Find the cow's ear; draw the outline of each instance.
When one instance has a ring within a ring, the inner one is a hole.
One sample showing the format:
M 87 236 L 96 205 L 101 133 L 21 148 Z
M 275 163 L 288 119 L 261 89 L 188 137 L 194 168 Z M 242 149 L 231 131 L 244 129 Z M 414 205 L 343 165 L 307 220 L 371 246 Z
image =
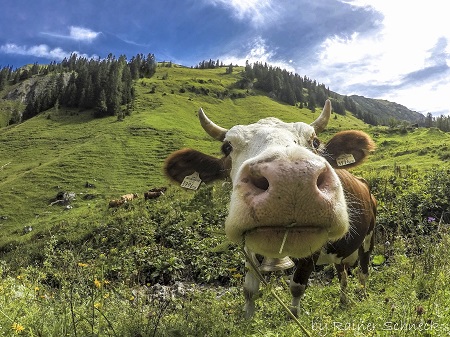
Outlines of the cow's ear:
M 219 179 L 225 178 L 227 175 L 227 171 L 225 168 L 225 162 L 224 158 L 220 159 L 207 155 L 192 149 L 181 149 L 171 154 L 166 160 L 164 166 L 164 171 L 167 176 L 173 180 L 180 183 L 184 180 L 185 177 L 191 175 L 195 172 L 199 173 L 200 179 L 204 182 L 210 182 Z
M 353 130 L 343 131 L 338 133 L 327 143 L 323 152 L 323 155 L 334 168 L 342 168 L 347 169 L 361 164 L 371 151 L 372 152 L 375 148 L 375 144 L 369 135 L 361 131 Z

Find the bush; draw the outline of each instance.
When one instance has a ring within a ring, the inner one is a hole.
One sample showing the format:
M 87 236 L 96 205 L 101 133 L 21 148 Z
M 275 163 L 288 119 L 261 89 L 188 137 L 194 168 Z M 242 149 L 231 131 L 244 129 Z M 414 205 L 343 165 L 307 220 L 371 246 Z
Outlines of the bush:
M 389 237 L 400 235 L 408 237 L 419 235 L 432 235 L 435 233 L 437 224 L 450 222 L 450 178 L 449 173 L 445 170 L 437 168 L 432 168 L 423 175 L 418 172 L 407 167 L 403 169 L 397 167 L 392 174 L 380 176 L 378 172 L 369 173 L 366 177 L 371 186 L 372 192 L 378 200 L 378 205 L 377 226 L 381 232 Z

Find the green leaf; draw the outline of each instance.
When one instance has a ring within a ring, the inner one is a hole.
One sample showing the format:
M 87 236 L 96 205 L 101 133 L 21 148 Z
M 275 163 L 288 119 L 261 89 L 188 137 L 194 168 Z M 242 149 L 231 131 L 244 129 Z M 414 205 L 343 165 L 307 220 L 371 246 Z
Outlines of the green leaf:
M 376 255 L 373 257 L 372 264 L 376 266 L 382 265 L 385 261 L 385 259 L 384 255 Z

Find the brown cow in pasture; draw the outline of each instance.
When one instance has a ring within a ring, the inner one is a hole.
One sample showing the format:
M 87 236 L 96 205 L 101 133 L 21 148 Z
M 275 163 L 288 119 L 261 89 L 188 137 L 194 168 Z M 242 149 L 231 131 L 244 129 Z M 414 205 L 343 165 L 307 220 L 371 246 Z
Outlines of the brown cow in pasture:
M 151 189 L 146 192 L 144 192 L 144 199 L 146 200 L 155 199 L 161 196 L 162 195 L 164 195 L 164 192 L 168 189 L 165 187 L 161 187 L 159 188 L 155 188 Z
M 124 204 L 125 201 L 122 199 L 114 199 L 109 201 L 109 208 L 115 208 L 119 207 Z
M 233 185 L 228 217 L 225 222 L 225 232 L 229 239 L 245 248 L 254 263 L 262 270 L 291 267 L 289 256 L 297 258 L 298 262 L 290 281 L 290 290 L 293 297 L 291 311 L 298 316 L 300 300 L 305 291 L 309 277 L 315 265 L 335 263 L 342 290 L 341 301 L 346 302 L 347 269 L 359 260 L 360 271 L 359 280 L 363 286 L 368 275 L 369 259 L 374 243 L 374 231 L 376 212 L 376 199 L 371 195 L 367 182 L 350 174 L 346 169 L 359 165 L 375 147 L 370 137 L 363 132 L 354 130 L 339 132 L 324 145 L 316 136 L 326 128 L 331 114 L 331 103 L 328 99 L 320 116 L 310 125 L 301 122 L 287 123 L 275 118 L 266 118 L 249 125 L 236 125 L 228 130 L 215 124 L 199 109 L 200 124 L 210 136 L 222 142 L 223 158 L 216 158 L 192 149 L 182 149 L 171 154 L 165 161 L 165 173 L 172 179 L 179 182 L 196 172 L 204 182 L 230 177 Z M 245 307 L 246 317 L 252 317 L 255 309 L 254 301 L 259 290 L 259 280 L 252 271 L 247 271 L 244 283 Z

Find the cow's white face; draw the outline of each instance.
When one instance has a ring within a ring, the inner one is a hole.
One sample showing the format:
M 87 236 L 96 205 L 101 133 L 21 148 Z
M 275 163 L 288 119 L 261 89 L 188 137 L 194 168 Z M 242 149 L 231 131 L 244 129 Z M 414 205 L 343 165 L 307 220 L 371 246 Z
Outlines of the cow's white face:
M 244 126 L 240 125 L 234 126 L 226 132 L 224 142 L 232 147 L 227 146 L 232 162 L 230 175 L 233 185 L 229 214 L 225 224 L 226 234 L 233 242 L 244 243 L 250 250 L 263 255 L 273 257 L 291 256 L 300 257 L 308 256 L 322 247 L 328 240 L 337 240 L 348 231 L 349 222 L 347 208 L 343 190 L 339 179 L 330 164 L 321 156 L 317 154 L 320 143 L 316 137 L 315 128 L 305 123 L 286 123 L 274 118 L 266 118 L 254 124 Z
M 198 110 L 200 122 L 206 132 L 215 139 L 223 142 L 222 149 L 225 156 L 219 159 L 192 149 L 182 149 L 173 153 L 166 159 L 165 168 L 166 175 L 178 182 L 182 182 L 185 177 L 197 172 L 205 183 L 230 176 L 233 184 L 229 213 L 225 225 L 226 234 L 233 241 L 240 244 L 244 243 L 251 251 L 270 257 L 281 257 L 285 256 L 306 257 L 317 251 L 328 241 L 334 241 L 345 235 L 349 229 L 349 215 L 344 193 L 353 182 L 339 172 L 339 176 L 333 169 L 343 165 L 347 168 L 359 165 L 376 146 L 368 135 L 360 131 L 352 130 L 339 132 L 322 147 L 315 134 L 325 129 L 331 114 L 331 103 L 328 99 L 320 116 L 310 125 L 301 122 L 293 123 L 286 123 L 274 118 L 267 118 L 251 125 L 238 125 L 228 129 L 219 126 L 206 117 L 202 109 Z

